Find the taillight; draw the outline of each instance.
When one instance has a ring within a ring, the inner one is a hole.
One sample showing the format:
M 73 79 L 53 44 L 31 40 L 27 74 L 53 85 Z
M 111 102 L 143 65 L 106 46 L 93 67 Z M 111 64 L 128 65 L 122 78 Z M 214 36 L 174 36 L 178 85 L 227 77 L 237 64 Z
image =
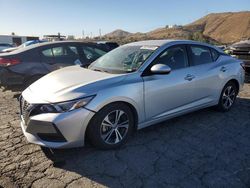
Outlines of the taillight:
M 245 63 L 240 63 L 241 67 L 245 70 L 246 70 Z
M 11 58 L 0 58 L 0 66 L 4 66 L 4 67 L 18 64 L 21 62 L 19 59 Z

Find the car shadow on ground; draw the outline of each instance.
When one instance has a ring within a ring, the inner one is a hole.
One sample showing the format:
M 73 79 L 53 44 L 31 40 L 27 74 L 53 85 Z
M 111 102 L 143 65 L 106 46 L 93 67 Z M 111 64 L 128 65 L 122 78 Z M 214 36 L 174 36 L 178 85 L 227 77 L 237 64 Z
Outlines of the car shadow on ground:
M 118 187 L 123 186 L 140 187 L 144 186 L 149 187 L 169 186 L 178 187 L 198 187 L 219 185 L 219 187 L 226 187 L 231 184 L 234 187 L 241 187 L 250 186 L 250 126 L 250 121 L 245 121 L 250 119 L 250 99 L 239 97 L 234 107 L 228 113 L 223 113 L 215 111 L 211 108 L 205 109 L 163 122 L 136 132 L 127 144 L 116 150 L 102 151 L 94 148 L 88 144 L 83 148 L 54 150 L 56 149 L 41 148 L 48 159 L 53 161 L 54 167 L 77 173 L 83 178 L 93 181 L 108 187 Z

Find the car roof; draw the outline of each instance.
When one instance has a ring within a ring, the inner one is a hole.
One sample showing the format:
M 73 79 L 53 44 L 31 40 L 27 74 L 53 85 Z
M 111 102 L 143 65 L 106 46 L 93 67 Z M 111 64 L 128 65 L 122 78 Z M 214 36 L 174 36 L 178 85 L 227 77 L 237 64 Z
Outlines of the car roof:
M 210 44 L 197 41 L 189 40 L 184 40 L 174 39 L 168 40 L 170 39 L 165 39 L 163 40 L 149 40 L 141 41 L 125 44 L 127 46 L 151 46 L 160 47 L 171 43 L 172 45 L 183 44 L 190 44 L 206 46 L 212 48 L 213 48 L 222 53 L 224 51 L 215 46 L 211 45 Z
M 95 43 L 100 44 L 106 44 L 113 43 L 117 44 L 117 42 L 111 41 L 95 41 Z
M 142 45 L 149 46 L 157 46 L 159 47 L 165 45 L 169 43 L 180 44 L 196 44 L 210 46 L 209 44 L 196 41 L 190 40 L 182 40 L 174 39 L 168 40 L 170 39 L 165 39 L 163 40 L 149 40 L 134 42 L 127 44 L 125 45 L 134 46 L 144 46 Z
M 15 54 L 23 52 L 34 49 L 34 48 L 46 46 L 50 45 L 61 44 L 67 44 L 67 43 L 71 44 L 75 43 L 73 44 L 86 44 L 90 45 L 90 44 L 94 45 L 96 43 L 89 42 L 77 41 L 73 41 L 67 40 L 69 41 L 60 41 L 46 42 L 34 44 L 26 47 L 15 50 L 13 52 L 9 52 L 9 54 Z
M 159 46 L 157 47 L 162 46 L 168 43 L 175 41 L 176 40 L 147 40 L 143 41 L 140 41 L 127 44 L 125 45 L 132 46 Z
M 89 42 L 77 41 L 73 41 L 70 40 L 66 41 L 58 41 L 48 42 L 38 43 L 31 46 L 29 47 L 31 48 L 39 46 L 44 46 L 58 44 L 67 44 L 68 43 L 73 44 L 71 43 L 80 44 L 96 44 L 94 43 Z

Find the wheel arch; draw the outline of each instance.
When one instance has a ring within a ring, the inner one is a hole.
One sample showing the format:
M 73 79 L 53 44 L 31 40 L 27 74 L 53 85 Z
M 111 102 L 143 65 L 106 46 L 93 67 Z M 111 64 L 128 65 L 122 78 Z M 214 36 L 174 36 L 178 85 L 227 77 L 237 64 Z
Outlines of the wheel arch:
M 139 116 L 138 109 L 135 104 L 134 105 L 131 101 L 125 100 L 121 100 L 121 99 L 119 100 L 115 100 L 110 102 L 106 102 L 106 103 L 98 107 L 97 110 L 95 110 L 96 113 L 105 107 L 109 105 L 120 103 L 127 105 L 131 110 L 135 121 L 134 126 L 134 131 L 138 129 Z M 85 141 L 83 142 L 86 142 L 86 140 L 88 136 L 87 137 L 88 128 L 90 124 L 90 123 L 95 116 L 94 114 L 89 121 L 88 125 L 86 127 L 84 134 L 84 139 Z
M 239 93 L 240 89 L 240 85 L 238 80 L 234 78 L 233 78 L 229 80 L 224 84 L 224 88 L 225 86 L 225 85 L 229 83 L 230 82 L 234 83 L 237 89 L 237 95 Z

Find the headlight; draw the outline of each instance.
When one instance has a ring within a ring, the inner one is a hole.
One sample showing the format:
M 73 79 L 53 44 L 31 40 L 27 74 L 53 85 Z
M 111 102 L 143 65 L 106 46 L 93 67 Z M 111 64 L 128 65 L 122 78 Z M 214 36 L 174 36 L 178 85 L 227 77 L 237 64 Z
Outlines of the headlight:
M 40 110 L 44 113 L 58 113 L 70 111 L 76 109 L 83 107 L 89 103 L 94 97 L 95 96 L 90 96 L 92 97 L 88 97 L 80 99 L 65 102 L 53 104 L 47 104 L 41 105 Z

